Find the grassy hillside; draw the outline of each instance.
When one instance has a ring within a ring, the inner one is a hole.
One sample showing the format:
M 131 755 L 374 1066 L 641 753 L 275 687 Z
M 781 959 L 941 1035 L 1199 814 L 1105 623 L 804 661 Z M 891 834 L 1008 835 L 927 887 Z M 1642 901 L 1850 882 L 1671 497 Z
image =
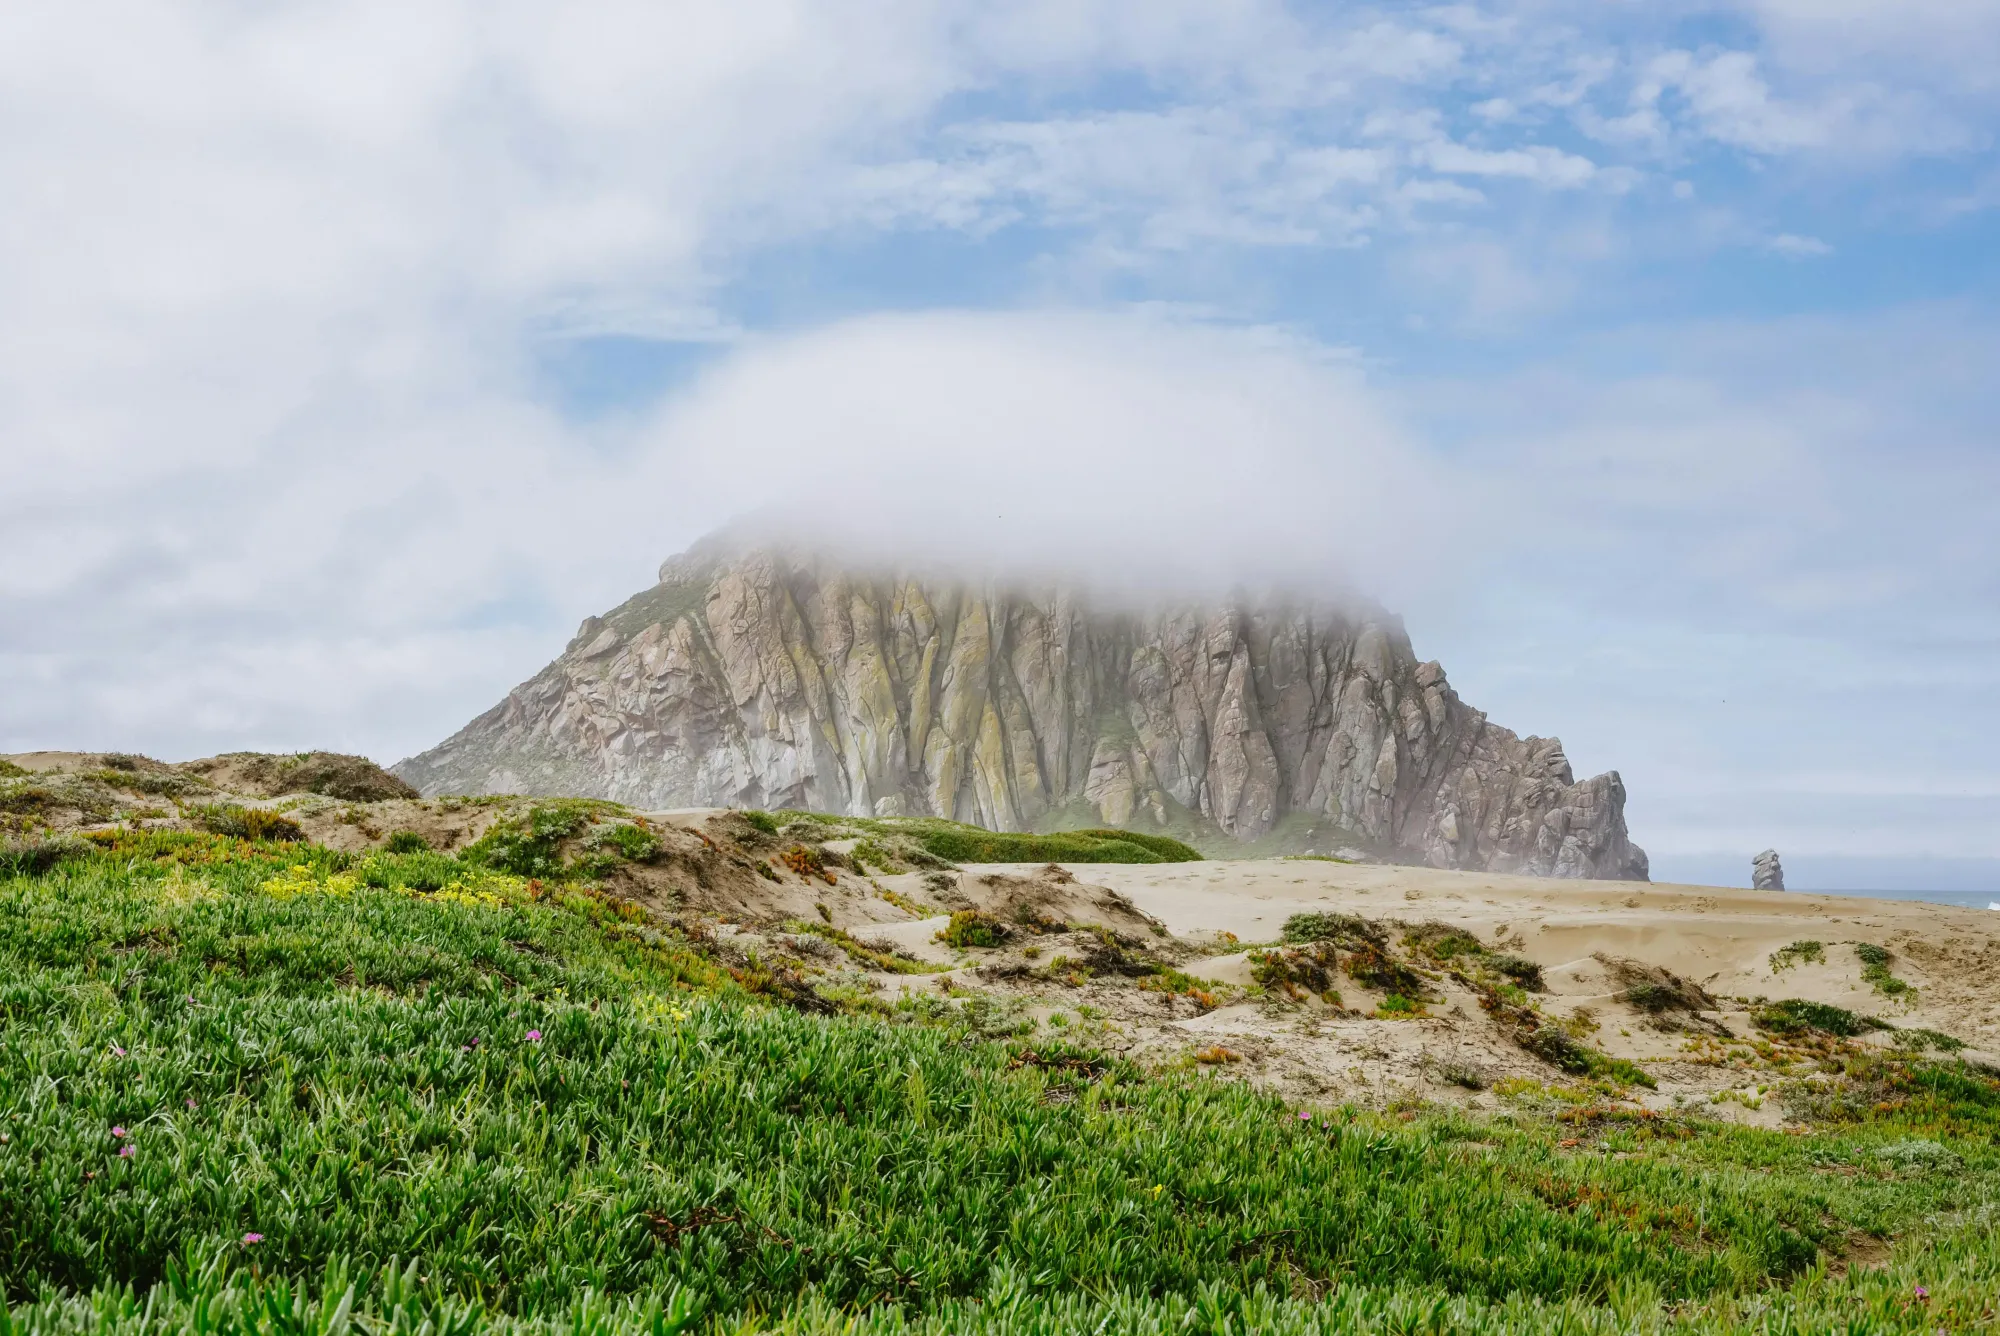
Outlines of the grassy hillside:
M 893 858 L 899 848 L 905 860 L 918 850 L 932 859 L 953 863 L 1000 863 L 1055 862 L 1146 864 L 1198 861 L 1204 856 L 1194 847 L 1170 837 L 1121 829 L 1090 828 L 1048 833 L 994 832 L 985 828 L 937 818 L 859 818 L 790 810 L 776 813 L 753 812 L 745 814 L 761 828 L 774 832 L 795 827 L 818 839 L 857 837 L 871 841 Z
M 1325 817 L 1301 812 L 1285 813 L 1269 831 L 1253 839 L 1242 839 L 1228 833 L 1210 819 L 1163 794 L 1158 822 L 1147 806 L 1138 807 L 1129 818 L 1140 834 L 1169 837 L 1176 843 L 1211 859 L 1271 858 L 1313 853 L 1324 855 L 1345 847 L 1355 849 L 1378 861 L 1393 863 L 1410 862 L 1411 851 L 1378 842 Z M 1088 800 L 1076 799 L 1039 816 L 1035 829 L 1045 833 L 1060 833 L 1098 827 L 1104 818 Z
M 206 835 L 106 835 L 0 872 L 0 1271 L 11 1331 L 395 1331 L 471 1332 L 488 1326 L 585 1331 L 1753 1331 L 1986 1329 L 2000 1297 L 2000 1080 L 1955 1061 L 1857 1067 L 1863 1100 L 1824 1102 L 1818 1129 L 1795 1136 L 1563 1102 L 1480 1118 L 1415 1107 L 1384 1113 L 1296 1110 L 1231 1081 L 1137 1071 L 1040 1035 L 982 1038 L 976 1014 L 924 995 L 874 1017 L 835 1015 L 767 969 L 581 882 L 523 879 L 495 852 L 356 856 Z M 1884 1235 L 1903 1239 L 1888 1269 L 1845 1268 Z

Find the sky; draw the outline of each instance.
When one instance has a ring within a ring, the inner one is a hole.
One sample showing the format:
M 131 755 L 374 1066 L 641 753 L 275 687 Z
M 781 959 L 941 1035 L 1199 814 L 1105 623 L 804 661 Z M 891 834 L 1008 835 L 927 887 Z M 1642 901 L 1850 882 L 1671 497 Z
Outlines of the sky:
M 1396 610 L 1465 697 L 1517 732 L 1561 736 L 1580 774 L 1618 768 L 1657 873 L 1715 879 L 1772 845 L 1833 881 L 2000 883 L 2000 0 L 1545 0 L 1379 8 L 1258 0 L 728 0 L 436 0 L 11 0 L 0 29 L 0 749 L 113 748 L 170 757 L 325 746 L 395 760 L 438 742 L 558 653 L 578 622 L 643 588 L 662 558 L 747 511 L 780 509 L 879 543 L 1169 587 L 1276 578 L 1362 588 Z

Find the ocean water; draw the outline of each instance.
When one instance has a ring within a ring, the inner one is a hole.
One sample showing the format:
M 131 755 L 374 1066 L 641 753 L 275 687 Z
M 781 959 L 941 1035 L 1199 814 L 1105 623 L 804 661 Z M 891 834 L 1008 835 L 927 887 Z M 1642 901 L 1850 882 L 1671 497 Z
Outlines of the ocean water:
M 1823 895 L 1848 896 L 1883 899 L 1917 901 L 1972 908 L 1987 909 L 2000 912 L 2000 890 L 1974 891 L 1970 890 L 1870 889 L 1848 889 L 1826 890 L 1794 885 L 1787 890 Z
M 1930 902 L 1984 910 L 2000 902 L 2000 857 L 1912 857 L 1827 855 L 1783 850 L 1785 879 L 1794 892 Z M 1664 883 L 1748 887 L 1751 872 L 1749 851 L 1682 854 L 1663 852 L 1653 858 L 1652 880 Z

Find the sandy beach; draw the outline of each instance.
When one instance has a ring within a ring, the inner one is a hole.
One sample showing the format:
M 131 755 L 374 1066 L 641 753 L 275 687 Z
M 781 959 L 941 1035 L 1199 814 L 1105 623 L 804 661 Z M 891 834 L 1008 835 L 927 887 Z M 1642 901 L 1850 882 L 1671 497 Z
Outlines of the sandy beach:
M 1357 915 L 1392 929 L 1443 923 L 1542 966 L 1544 986 L 1534 1005 L 1609 1056 L 1637 1062 L 1658 1084 L 1637 1101 L 1656 1108 L 1702 1103 L 1717 1115 L 1775 1126 L 1783 1113 L 1765 1097 L 1777 1082 L 1752 1012 L 1767 1000 L 1796 999 L 1829 1004 L 1892 1026 L 1855 1042 L 1887 1045 L 1903 1031 L 1933 1031 L 1963 1042 L 1969 1059 L 2000 1062 L 2000 914 L 1925 903 L 1695 886 L 1549 879 L 1295 859 L 1150 865 L 1071 865 L 1063 870 L 1081 885 L 1112 891 L 1165 928 L 1187 953 L 1179 968 L 1199 979 L 1246 988 L 1257 947 L 1276 942 L 1291 915 L 1316 911 Z M 870 905 L 866 927 L 928 960 L 959 965 L 941 986 L 1015 995 L 1038 1017 L 1078 1013 L 1111 1045 L 1157 1062 L 1222 1047 L 1232 1056 L 1213 1066 L 1303 1098 L 1380 1104 L 1410 1097 L 1491 1104 L 1496 1083 L 1551 1079 L 1550 1070 L 1495 1032 L 1473 992 L 1441 977 L 1435 1002 L 1420 1019 L 1385 1019 L 1375 1013 L 1381 997 L 1343 983 L 1343 1008 L 1249 997 L 1204 1010 L 1178 999 L 1102 983 L 1061 989 L 1026 971 L 1017 951 L 953 953 L 933 939 L 947 918 L 880 922 L 881 908 Z M 1714 1010 L 1667 1020 L 1619 1000 L 1635 963 L 1683 978 L 1713 998 Z M 1029 865 L 981 865 L 962 868 L 958 881 L 977 902 L 988 880 L 1010 883 L 1038 875 Z M 1887 949 L 1890 975 L 1909 987 L 1892 997 L 1865 978 L 1857 944 Z M 922 894 L 920 877 L 883 878 L 888 889 Z M 1475 1070 L 1488 1091 L 1471 1091 L 1449 1074 Z M 886 991 L 913 986 L 908 978 L 878 976 Z

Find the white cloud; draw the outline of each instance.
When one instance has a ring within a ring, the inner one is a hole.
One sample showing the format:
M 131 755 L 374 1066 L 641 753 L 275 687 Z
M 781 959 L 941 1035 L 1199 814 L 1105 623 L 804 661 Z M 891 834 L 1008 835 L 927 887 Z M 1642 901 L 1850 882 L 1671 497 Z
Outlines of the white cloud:
M 1821 148 L 1849 116 L 1844 106 L 1805 109 L 1776 100 L 1758 71 L 1756 58 L 1748 52 L 1726 51 L 1702 58 L 1686 51 L 1673 51 L 1654 59 L 1634 95 L 1635 104 L 1652 105 L 1668 89 L 1678 90 L 1707 134 L 1726 143 L 1763 153 L 1805 148 Z
M 2000 0 L 1744 0 L 1738 7 L 1753 16 L 1768 34 L 1775 54 L 1789 66 L 1838 76 L 1865 67 L 1877 76 L 1890 71 L 1904 72 L 1936 88 L 1985 95 L 2000 91 Z
M 1990 450 L 1991 396 L 1976 367 L 2000 342 L 1992 321 L 1950 308 L 1919 308 L 1861 318 L 1697 325 L 1603 337 L 1590 364 L 1416 389 L 1411 400 L 1436 430 L 1474 414 L 1478 429 L 1460 450 L 1460 484 L 1550 546 L 1521 541 L 1494 548 L 1475 596 L 1411 605 L 1465 695 L 1514 727 L 1562 734 L 1581 770 L 1618 766 L 1632 791 L 1634 834 L 1651 849 L 1690 853 L 1741 844 L 1844 854 L 1998 856 L 2000 774 L 1984 741 L 1999 727 L 2000 465 Z
M 950 155 L 867 170 L 854 178 L 855 209 L 878 224 L 906 220 L 982 233 L 1026 217 L 1052 225 L 1106 232 L 1142 249 L 1172 252 L 1203 242 L 1289 246 L 1346 243 L 1370 231 L 1378 219 L 1375 204 L 1396 176 L 1392 155 L 1367 147 L 1299 144 L 1273 128 L 1249 123 L 1233 111 L 1179 110 L 975 125 L 949 135 Z
M 974 562 L 989 569 L 1087 573 L 1106 586 L 1200 588 L 1241 579 L 1396 594 L 1433 571 L 1407 541 L 1420 527 L 1437 562 L 1445 561 L 1470 523 L 1422 449 L 1402 432 L 1346 356 L 1295 337 L 1148 315 L 929 313 L 869 318 L 745 349 L 644 429 L 631 455 L 641 491 L 678 486 L 694 503 L 659 507 L 691 537 L 715 514 L 711 496 L 734 494 L 737 506 L 777 515 L 782 533 L 822 534 L 845 545 Z M 784 486 L 743 495 L 732 479 L 781 478 Z M 1405 500 L 1423 497 L 1424 520 L 1413 523 Z
M 1624 239 L 1599 216 L 1557 223 L 1528 214 L 1528 219 L 1503 218 L 1506 229 L 1466 227 L 1449 223 L 1427 227 L 1394 253 L 1391 263 L 1401 293 L 1433 314 L 1434 320 L 1464 335 L 1518 337 L 1575 303 L 1592 279 L 1610 270 L 1621 257 Z
M 1561 188 L 1572 188 L 1588 183 L 1597 173 L 1596 165 L 1586 158 L 1542 145 L 1500 151 L 1482 150 L 1446 140 L 1439 140 L 1426 145 L 1419 151 L 1420 160 L 1431 169 L 1445 174 L 1512 177 Z
M 923 228 L 1027 238 L 978 288 L 994 305 L 1087 303 L 1099 290 L 1219 303 L 1224 321 L 1309 311 L 1328 328 L 1523 329 L 1585 296 L 1623 310 L 1607 273 L 1636 246 L 1618 191 L 1668 168 L 1719 212 L 1742 187 L 1704 163 L 1749 160 L 1791 189 L 1988 142 L 1993 3 L 1756 0 L 1762 43 L 1679 51 L 1680 32 L 1614 26 L 1596 5 L 1349 12 L 1262 0 L 1043 0 L 997 7 L 956 0 L 579 0 L 579 4 L 16 0 L 0 11 L 0 636 L 0 746 L 352 746 L 387 754 L 430 743 L 557 649 L 576 616 L 629 594 L 664 552 L 742 503 L 807 479 L 848 518 L 889 510 L 898 534 L 952 515 L 938 491 L 1007 495 L 1024 474 L 1089 483 L 959 527 L 958 539 L 1139 567 L 1339 566 L 1394 600 L 1423 584 L 1397 560 L 1410 513 L 1481 548 L 1459 577 L 1480 598 L 1511 552 L 1558 573 L 1547 607 L 1589 607 L 1586 628 L 1522 658 L 1545 680 L 1576 644 L 1615 663 L 1621 646 L 1588 633 L 1625 594 L 1669 610 L 1630 637 L 1670 661 L 1686 606 L 1779 619 L 1797 639 L 1780 659 L 1802 674 L 1843 616 L 1921 644 L 1947 603 L 1990 627 L 1999 559 L 1980 533 L 1983 466 L 1912 447 L 1908 415 L 1954 366 L 1969 385 L 1990 374 L 1991 330 L 1855 353 L 1839 339 L 1738 347 L 1785 390 L 1755 393 L 1711 368 L 1481 385 L 1482 439 L 1509 464 L 1468 514 L 1346 357 L 1173 316 L 912 314 L 773 338 L 732 285 L 763 257 L 830 238 L 886 242 Z M 718 368 L 658 414 L 570 421 L 535 374 L 537 343 L 619 333 L 714 344 Z M 1770 239 L 1740 223 L 1692 229 L 1666 189 L 1644 195 L 1698 246 L 1766 243 L 1780 254 L 1823 254 L 1807 210 L 1734 209 L 1799 229 Z M 1370 247 L 1340 281 L 1242 260 L 1265 250 L 1292 262 L 1332 247 Z M 1608 707 L 1569 731 L 1578 755 L 1645 722 Z M 1803 387 L 1785 378 L 1824 357 L 1852 382 Z M 810 318 L 843 299 L 811 266 Z M 1920 359 L 1923 391 L 1881 379 Z
M 1438 111 L 1370 111 L 1352 129 L 1351 138 L 1306 136 L 1288 123 L 1252 118 L 1240 109 L 1179 108 L 976 124 L 947 131 L 939 155 L 866 168 L 849 179 L 847 209 L 875 227 L 911 223 L 984 234 L 1025 219 L 1112 236 L 1126 249 L 1174 255 L 1200 243 L 1291 247 L 1353 244 L 1383 234 L 1408 235 L 1413 215 L 1428 205 L 1444 209 L 1487 202 L 1484 193 L 1427 175 L 1505 179 L 1546 190 L 1571 190 L 1593 184 L 1620 191 L 1631 181 L 1625 168 L 1604 171 L 1586 157 L 1542 144 L 1496 149 L 1459 142 L 1445 134 Z
M 1834 247 L 1819 238 L 1791 233 L 1781 233 L 1772 237 L 1767 244 L 1770 250 L 1787 258 L 1802 259 L 1826 257 L 1834 253 Z
M 1445 491 L 1340 354 L 1299 340 L 1151 316 L 937 314 L 868 319 L 789 339 L 752 339 L 655 416 L 586 434 L 522 404 L 432 394 L 370 418 L 300 423 L 273 468 L 208 468 L 168 487 L 103 480 L 90 496 L 14 508 L 5 515 L 13 551 L 53 556 L 0 569 L 0 613 L 23 631 L 0 655 L 0 745 L 114 744 L 187 754 L 233 741 L 299 747 L 330 739 L 388 756 L 418 749 L 551 656 L 573 618 L 609 607 L 645 584 L 659 559 L 737 512 L 776 507 L 794 535 L 821 529 L 846 543 L 879 539 L 993 566 L 1094 571 L 1108 587 L 1256 578 L 1393 593 L 1423 571 L 1395 548 L 1409 527 L 1394 498 L 1421 495 L 1441 534 L 1456 529 Z M 481 610 L 506 599 L 529 608 L 492 619 Z
M 1888 63 L 1851 60 L 1828 67 L 1799 68 L 1781 47 L 1766 51 L 1741 49 L 1667 50 L 1652 57 L 1635 71 L 1622 116 L 1587 107 L 1579 117 L 1584 130 L 1601 140 L 1665 146 L 1678 135 L 1688 135 L 1761 156 L 1815 155 L 1823 167 L 1849 172 L 1916 156 L 1963 153 L 1977 148 L 1988 139 L 1976 120 L 1928 75 L 1900 78 Z

